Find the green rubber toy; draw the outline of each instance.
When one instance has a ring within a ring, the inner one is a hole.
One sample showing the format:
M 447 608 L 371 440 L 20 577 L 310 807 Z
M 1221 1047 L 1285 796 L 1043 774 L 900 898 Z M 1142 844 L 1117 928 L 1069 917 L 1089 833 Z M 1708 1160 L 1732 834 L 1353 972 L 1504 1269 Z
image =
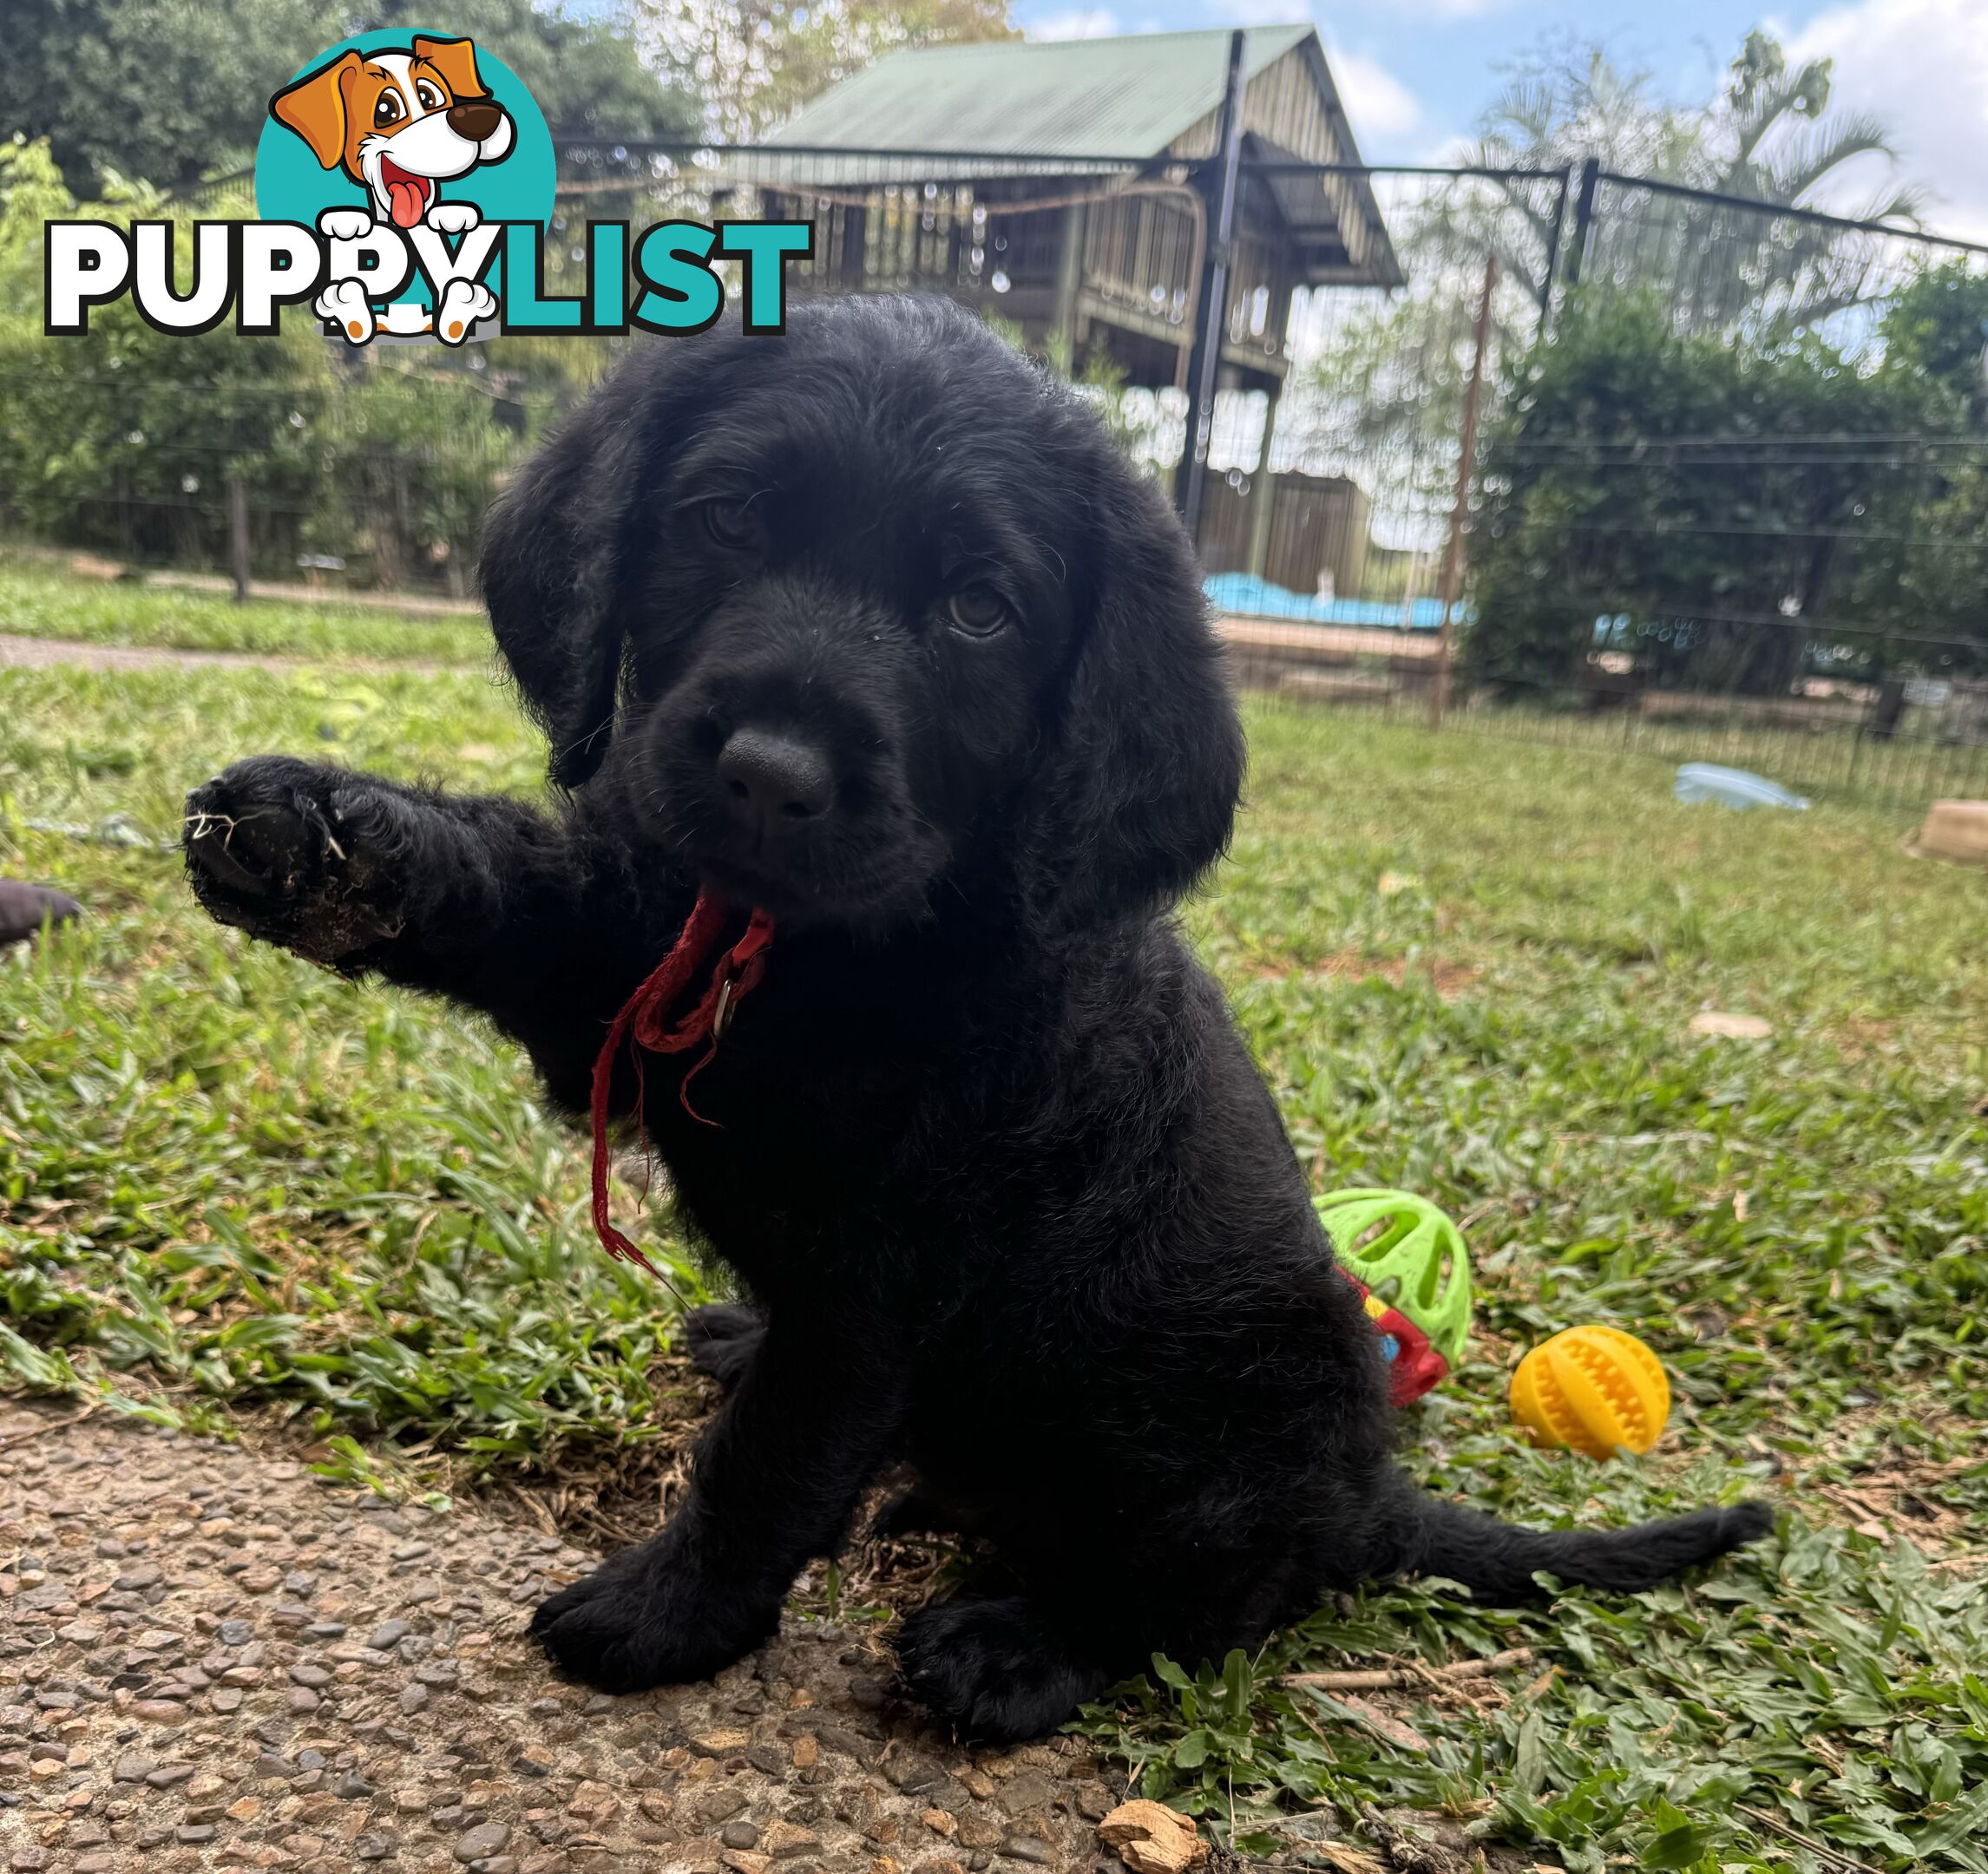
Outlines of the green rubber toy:
M 1458 1228 L 1439 1208 L 1422 1197 L 1393 1189 L 1358 1189 L 1332 1192 L 1315 1199 L 1315 1207 L 1342 1270 L 1361 1291 L 1367 1311 L 1383 1339 L 1394 1405 L 1406 1405 L 1438 1384 L 1461 1360 L 1470 1330 L 1472 1293 L 1467 1250 Z

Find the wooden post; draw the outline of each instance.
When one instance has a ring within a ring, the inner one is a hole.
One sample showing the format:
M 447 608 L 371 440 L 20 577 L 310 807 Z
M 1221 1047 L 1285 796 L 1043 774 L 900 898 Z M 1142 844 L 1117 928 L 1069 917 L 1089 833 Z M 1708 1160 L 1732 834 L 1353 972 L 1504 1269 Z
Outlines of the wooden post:
M 1079 203 L 1066 206 L 1054 305 L 1049 331 L 1050 338 L 1067 350 L 1067 368 L 1073 379 L 1080 375 L 1083 364 L 1079 339 L 1079 303 L 1083 285 L 1087 225 L 1086 205 Z
M 1270 470 L 1270 456 L 1275 437 L 1281 384 L 1268 392 L 1260 458 L 1251 482 L 1251 527 L 1245 570 L 1260 577 L 1266 576 L 1274 518 L 1276 485 Z
M 238 475 L 228 482 L 231 554 L 234 583 L 233 598 L 238 604 L 246 602 L 249 595 L 251 564 L 251 547 L 247 497 L 245 482 Z
M 1454 616 L 1461 584 L 1464 536 L 1467 527 L 1484 370 L 1497 274 L 1496 253 L 1487 252 L 1481 298 L 1474 326 L 1473 357 L 1464 411 L 1455 495 L 1441 577 L 1442 613 L 1435 679 L 1432 695 L 1430 727 L 1440 731 L 1450 699 Z

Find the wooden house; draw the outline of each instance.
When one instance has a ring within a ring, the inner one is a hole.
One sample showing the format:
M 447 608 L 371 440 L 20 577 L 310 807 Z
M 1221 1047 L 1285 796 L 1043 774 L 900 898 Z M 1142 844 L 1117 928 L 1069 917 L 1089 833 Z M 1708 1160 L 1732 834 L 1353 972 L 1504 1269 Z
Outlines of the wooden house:
M 894 53 L 837 86 L 735 164 L 765 193 L 767 211 L 814 222 L 815 256 L 794 272 L 796 285 L 832 291 L 942 291 L 1014 323 L 1034 348 L 1056 351 L 1078 364 L 1100 351 L 1138 387 L 1185 386 L 1211 222 L 1231 34 L 1218 30 L 1046 43 L 996 42 Z M 1288 367 L 1284 333 L 1291 294 L 1300 285 L 1394 286 L 1402 280 L 1394 252 L 1364 175 L 1263 167 L 1293 163 L 1358 165 L 1360 157 L 1315 30 L 1291 24 L 1251 29 L 1245 37 L 1242 180 L 1218 385 L 1278 396 Z

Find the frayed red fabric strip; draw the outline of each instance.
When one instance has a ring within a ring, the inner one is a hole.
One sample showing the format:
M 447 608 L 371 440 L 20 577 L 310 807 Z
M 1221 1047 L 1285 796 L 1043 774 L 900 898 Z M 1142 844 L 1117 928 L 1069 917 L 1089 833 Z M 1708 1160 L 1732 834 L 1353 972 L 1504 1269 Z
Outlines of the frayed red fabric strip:
M 633 1038 L 639 1051 L 673 1054 L 707 1041 L 707 1052 L 685 1077 L 680 1098 L 690 1116 L 711 1125 L 689 1103 L 688 1084 L 714 1055 L 722 1030 L 739 1000 L 761 980 L 773 933 L 772 919 L 763 910 L 753 911 L 743 937 L 720 959 L 695 1007 L 673 1027 L 664 1026 L 670 1007 L 692 983 L 718 940 L 728 913 L 724 902 L 707 889 L 701 892 L 676 944 L 618 1012 L 594 1064 L 591 1089 L 593 1221 L 597 1236 L 610 1256 L 638 1265 L 659 1280 L 665 1279 L 641 1251 L 611 1223 L 608 1202 L 610 1100 L 614 1065 L 624 1045 Z M 639 1131 L 643 1126 L 640 1099 L 636 1114 Z

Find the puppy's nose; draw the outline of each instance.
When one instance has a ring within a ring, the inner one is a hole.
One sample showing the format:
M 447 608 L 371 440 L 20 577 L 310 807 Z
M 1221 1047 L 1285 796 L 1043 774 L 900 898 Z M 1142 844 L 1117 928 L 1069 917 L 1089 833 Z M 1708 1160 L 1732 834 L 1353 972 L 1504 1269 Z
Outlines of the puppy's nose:
M 834 798 L 833 777 L 825 755 L 806 743 L 769 731 L 745 727 L 730 735 L 718 757 L 716 773 L 733 817 L 764 836 L 777 836 L 827 813 Z
M 446 120 L 450 128 L 469 141 L 481 142 L 494 134 L 503 115 L 500 107 L 489 101 L 453 103 L 446 112 Z

